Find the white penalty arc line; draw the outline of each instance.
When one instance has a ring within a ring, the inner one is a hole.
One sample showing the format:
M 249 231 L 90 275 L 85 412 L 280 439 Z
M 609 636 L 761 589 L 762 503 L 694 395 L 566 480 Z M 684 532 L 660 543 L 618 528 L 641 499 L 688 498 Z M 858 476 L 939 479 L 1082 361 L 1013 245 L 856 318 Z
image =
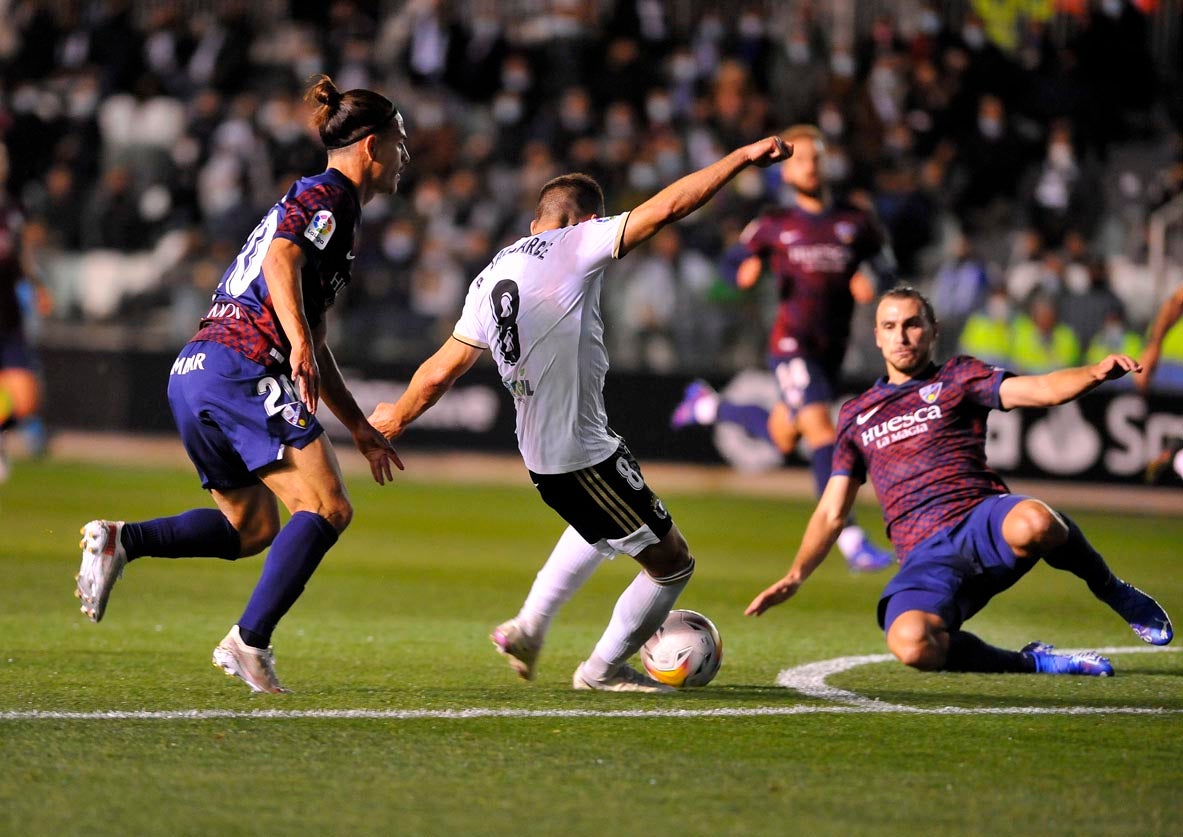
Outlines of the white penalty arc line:
M 776 685 L 796 691 L 808 697 L 830 701 L 866 711 L 930 714 L 935 711 L 941 714 L 968 714 L 957 710 L 968 708 L 946 707 L 936 710 L 892 704 L 832 686 L 826 682 L 828 677 L 863 665 L 893 661 L 894 657 L 888 654 L 841 657 L 782 670 L 776 680 Z M 1149 646 L 1127 646 L 1092 649 L 1064 649 L 1061 653 L 1070 654 L 1090 650 L 1100 654 L 1172 653 L 1181 649 Z M 1030 707 L 995 707 L 968 710 L 968 713 L 995 714 L 1039 714 Z M 1091 714 L 1128 712 L 1130 707 L 1090 707 Z M 1075 710 L 1084 708 L 1065 707 L 1052 710 L 1054 714 L 1076 714 Z M 1181 710 L 1155 709 L 1149 711 L 1155 714 L 1177 713 Z
M 826 684 L 827 677 L 862 665 L 891 661 L 891 654 L 842 657 L 781 671 L 776 684 L 812 698 L 827 700 L 829 704 L 749 707 L 614 709 L 515 709 L 507 708 L 423 709 L 321 709 L 299 710 L 267 709 L 245 710 L 136 710 L 74 711 L 31 710 L 0 711 L 0 721 L 185 720 L 289 720 L 312 719 L 376 720 L 461 720 L 495 718 L 532 719 L 730 718 L 891 713 L 955 716 L 988 715 L 1007 716 L 1063 715 L 1074 716 L 1107 715 L 1157 716 L 1183 714 L 1181 709 L 1118 706 L 912 707 L 876 700 Z M 1138 646 L 1093 649 L 1104 654 L 1161 653 L 1179 650 Z

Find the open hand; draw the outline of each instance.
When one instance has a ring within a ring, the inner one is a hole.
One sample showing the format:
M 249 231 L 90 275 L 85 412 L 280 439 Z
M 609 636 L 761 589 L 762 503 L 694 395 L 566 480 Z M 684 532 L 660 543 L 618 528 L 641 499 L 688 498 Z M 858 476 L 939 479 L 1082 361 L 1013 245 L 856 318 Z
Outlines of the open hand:
M 392 464 L 400 470 L 405 470 L 404 465 L 388 439 L 379 431 L 368 423 L 354 434 L 354 441 L 357 448 L 368 461 L 373 478 L 380 486 L 393 479 Z
M 758 616 L 770 608 L 783 602 L 794 596 L 800 586 L 800 582 L 790 579 L 786 576 L 767 588 L 754 598 L 745 610 L 745 615 L 752 616 Z

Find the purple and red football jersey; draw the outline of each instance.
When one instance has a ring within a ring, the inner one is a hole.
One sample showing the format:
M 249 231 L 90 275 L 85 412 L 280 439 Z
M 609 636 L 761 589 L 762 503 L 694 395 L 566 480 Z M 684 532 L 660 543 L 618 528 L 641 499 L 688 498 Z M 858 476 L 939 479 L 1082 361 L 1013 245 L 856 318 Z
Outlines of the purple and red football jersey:
M 938 531 L 958 523 L 984 497 L 1009 492 L 1005 482 L 987 466 L 985 449 L 987 416 L 991 409 L 1001 409 L 999 387 L 1011 373 L 967 356 L 958 356 L 903 384 L 895 385 L 882 378 L 869 390 L 845 403 L 840 410 L 832 475 L 845 475 L 862 482 L 869 475 L 881 505 L 889 537 L 902 563 L 915 546 Z
M 342 288 L 350 281 L 354 246 L 360 219 L 360 204 L 354 184 L 340 172 L 330 168 L 322 173 L 296 181 L 282 200 L 276 203 L 259 223 L 223 277 L 193 341 L 205 340 L 221 343 L 260 364 L 284 363 L 290 351 L 290 341 L 283 333 L 274 308 L 262 263 L 273 238 L 285 238 L 299 245 L 306 256 L 301 278 L 305 315 L 311 328 L 316 328 Z
M 840 366 L 847 347 L 854 301 L 850 291 L 850 281 L 861 263 L 875 256 L 885 246 L 885 238 L 870 213 L 844 203 L 836 203 L 817 215 L 795 206 L 764 213 L 744 230 L 740 240 L 752 255 L 760 255 L 778 278 L 780 303 L 770 337 L 769 354 L 775 356 L 804 356 L 818 359 L 831 369 Z

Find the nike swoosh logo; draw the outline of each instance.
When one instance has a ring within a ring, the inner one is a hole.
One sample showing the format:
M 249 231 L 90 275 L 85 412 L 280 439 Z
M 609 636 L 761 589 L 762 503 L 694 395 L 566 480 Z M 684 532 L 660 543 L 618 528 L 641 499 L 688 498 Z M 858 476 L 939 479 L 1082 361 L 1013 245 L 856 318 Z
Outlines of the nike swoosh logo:
M 355 257 L 351 250 L 345 256 L 346 260 L 354 260 Z
M 881 409 L 883 405 L 879 405 L 860 415 L 856 416 L 856 425 L 861 426 L 864 424 Z

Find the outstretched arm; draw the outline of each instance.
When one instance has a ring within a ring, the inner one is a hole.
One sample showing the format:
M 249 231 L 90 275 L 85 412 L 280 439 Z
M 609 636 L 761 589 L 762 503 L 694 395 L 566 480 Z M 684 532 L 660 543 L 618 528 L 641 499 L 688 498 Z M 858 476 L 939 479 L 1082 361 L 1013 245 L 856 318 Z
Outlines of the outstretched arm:
M 1180 287 L 1168 300 L 1155 318 L 1142 359 L 1143 370 L 1135 375 L 1136 385 L 1140 391 L 1146 392 L 1149 388 L 1151 378 L 1160 358 L 1162 345 L 1166 335 L 1183 315 L 1183 287 Z
M 1044 375 L 1011 377 L 1004 380 L 998 390 L 1002 409 L 1010 409 L 1018 407 L 1052 407 L 1071 401 L 1107 381 L 1121 378 L 1128 372 L 1138 372 L 1143 368 L 1136 360 L 1125 355 L 1111 354 L 1096 364 L 1059 370 Z
M 703 205 L 742 170 L 752 165 L 763 167 L 788 159 L 793 149 L 778 137 L 772 136 L 735 150 L 719 160 L 674 182 L 634 209 L 629 213 L 618 253 L 622 256 L 657 233 L 665 225 L 683 218 Z
M 327 327 L 323 320 L 313 331 L 313 337 L 316 348 L 315 356 L 321 374 L 320 385 L 321 400 L 349 431 L 357 448 L 368 461 L 374 479 L 380 486 L 393 479 L 392 464 L 400 470 L 404 469 L 403 463 L 389 441 L 370 424 L 346 384 L 331 350 L 326 341 Z
M 746 608 L 745 614 L 758 616 L 770 608 L 785 601 L 793 596 L 804 582 L 823 561 L 837 540 L 846 522 L 861 484 L 847 476 L 837 475 L 830 478 L 816 508 L 809 521 L 803 539 L 792 566 L 786 575 L 760 593 Z
M 433 405 L 450 389 L 459 378 L 473 366 L 484 350 L 450 337 L 438 351 L 417 369 L 407 389 L 396 403 L 379 403 L 369 418 L 369 422 L 385 436 L 390 439 L 398 438 L 412 422 Z

